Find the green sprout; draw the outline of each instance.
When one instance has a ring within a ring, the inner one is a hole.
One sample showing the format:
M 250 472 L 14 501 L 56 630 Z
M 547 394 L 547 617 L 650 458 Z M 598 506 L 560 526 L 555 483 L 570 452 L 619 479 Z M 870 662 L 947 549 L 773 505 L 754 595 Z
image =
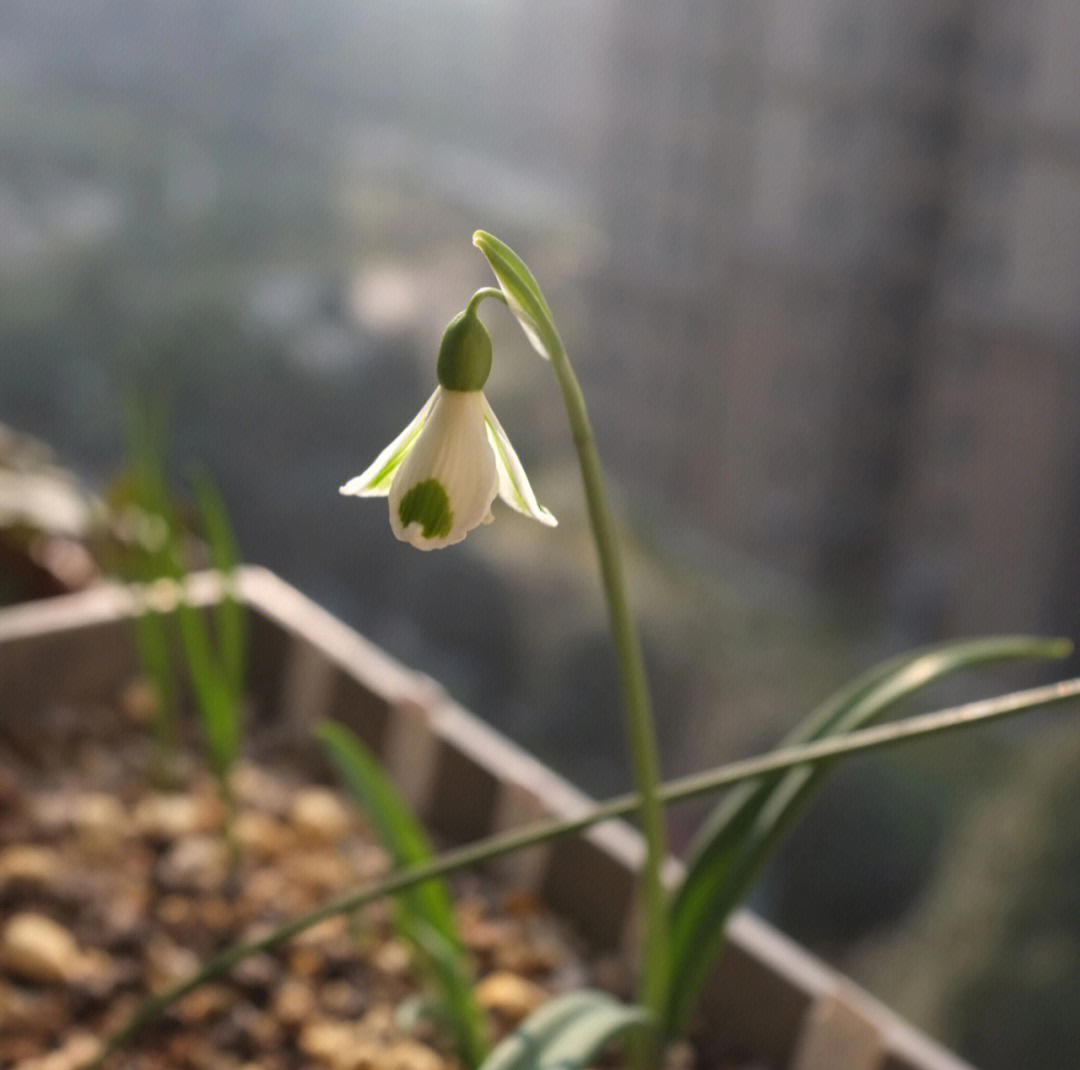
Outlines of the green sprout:
M 113 498 L 114 524 L 120 543 L 113 553 L 116 571 L 136 590 L 140 608 L 134 622 L 135 650 L 141 669 L 156 694 L 155 733 L 159 771 L 165 780 L 177 743 L 177 722 L 183 694 L 190 691 L 199 720 L 205 751 L 226 810 L 224 833 L 228 845 L 231 873 L 235 874 L 238 859 L 233 830 L 235 807 L 230 778 L 240 752 L 246 667 L 246 614 L 234 591 L 234 576 L 240 561 L 237 543 L 222 496 L 208 475 L 196 467 L 189 472 L 189 482 L 212 565 L 221 576 L 223 590 L 209 617 L 188 599 L 184 580 L 189 569 L 191 534 L 173 500 L 166 474 L 161 415 L 133 401 L 128 403 L 127 430 L 128 475 Z

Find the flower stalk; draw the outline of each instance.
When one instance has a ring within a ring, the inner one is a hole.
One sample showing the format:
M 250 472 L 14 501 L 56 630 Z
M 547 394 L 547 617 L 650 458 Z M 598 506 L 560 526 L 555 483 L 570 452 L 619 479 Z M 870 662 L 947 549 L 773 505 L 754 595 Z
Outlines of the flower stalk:
M 577 453 L 593 536 L 596 545 L 623 695 L 626 728 L 634 779 L 640 800 L 638 815 L 647 849 L 642 871 L 643 939 L 641 958 L 641 1003 L 654 1010 L 662 1000 L 667 981 L 667 903 L 661 875 L 667 851 L 663 806 L 659 794 L 660 770 L 651 699 L 640 640 L 629 605 L 617 533 L 604 488 L 600 462 L 581 390 L 561 343 L 551 354 L 551 361 L 565 404 Z
M 659 793 L 660 769 L 651 698 L 640 640 L 629 604 L 616 526 L 607 500 L 600 461 L 584 398 L 563 344 L 539 288 L 523 263 L 512 275 L 504 266 L 517 267 L 517 257 L 497 239 L 481 231 L 473 239 L 496 273 L 502 290 L 493 292 L 514 311 L 534 346 L 550 361 L 564 402 L 579 465 L 592 534 L 598 557 L 622 692 L 625 730 L 639 802 L 638 817 L 646 848 L 641 875 L 642 926 L 639 987 L 640 1003 L 656 1012 L 663 1006 L 668 980 L 668 906 L 662 876 L 666 853 L 665 817 Z M 485 291 L 479 291 L 472 300 L 476 302 Z

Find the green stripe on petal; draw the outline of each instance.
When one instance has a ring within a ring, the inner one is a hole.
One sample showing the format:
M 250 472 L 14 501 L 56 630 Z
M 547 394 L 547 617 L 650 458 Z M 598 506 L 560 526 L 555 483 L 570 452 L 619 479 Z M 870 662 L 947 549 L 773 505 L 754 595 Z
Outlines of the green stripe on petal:
M 386 496 L 389 492 L 392 477 L 408 455 L 428 418 L 440 392 L 437 388 L 420 411 L 409 424 L 378 456 L 372 464 L 359 475 L 350 480 L 340 488 L 340 494 L 360 496 Z
M 531 517 L 548 526 L 557 526 L 557 520 L 549 510 L 539 504 L 521 463 L 513 447 L 485 397 L 483 403 L 485 425 L 488 439 L 495 454 L 499 497 L 518 512 Z

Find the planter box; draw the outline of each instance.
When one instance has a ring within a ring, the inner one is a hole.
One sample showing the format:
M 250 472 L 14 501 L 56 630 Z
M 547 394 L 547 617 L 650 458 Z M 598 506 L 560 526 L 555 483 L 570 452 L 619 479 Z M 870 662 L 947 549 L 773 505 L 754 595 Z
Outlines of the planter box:
M 258 568 L 244 568 L 236 579 L 239 595 L 249 609 L 250 691 L 259 728 L 253 750 L 265 753 L 283 747 L 323 762 L 307 729 L 318 718 L 330 717 L 347 725 L 378 753 L 419 815 L 443 838 L 462 843 L 542 817 L 580 813 L 590 800 L 505 738 L 451 701 L 431 679 L 406 669 L 275 576 Z M 738 1050 L 789 1070 L 963 1070 L 966 1066 L 851 983 L 749 912 L 741 911 L 730 921 L 727 943 L 702 1000 L 703 1019 L 716 1025 L 703 1039 L 701 1065 L 715 1064 L 721 1051 Z M 136 607 L 132 594 L 122 586 L 105 585 L 87 591 L 0 611 L 0 689 L 6 709 L 28 717 L 48 702 L 110 699 L 135 671 L 128 620 Z M 532 890 L 599 946 L 615 950 L 625 942 L 632 922 L 634 873 L 644 850 L 635 829 L 611 820 L 583 833 L 496 862 L 511 879 Z M 192 579 L 192 598 L 207 605 L 221 595 L 218 578 L 206 573 Z

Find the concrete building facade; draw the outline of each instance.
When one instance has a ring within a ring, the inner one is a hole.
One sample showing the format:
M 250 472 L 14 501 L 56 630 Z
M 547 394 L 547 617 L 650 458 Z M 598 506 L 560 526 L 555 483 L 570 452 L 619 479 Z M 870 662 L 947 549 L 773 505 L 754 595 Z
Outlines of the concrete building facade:
M 996 627 L 1039 628 L 1060 622 L 1076 506 L 1076 323 L 1080 269 L 1080 12 L 1062 0 L 1023 6 L 944 0 L 925 2 L 684 0 L 661 9 L 625 4 L 616 18 L 608 162 L 610 247 L 596 298 L 598 357 L 591 370 L 600 437 L 628 480 L 647 480 L 697 526 L 889 617 L 912 639 Z

